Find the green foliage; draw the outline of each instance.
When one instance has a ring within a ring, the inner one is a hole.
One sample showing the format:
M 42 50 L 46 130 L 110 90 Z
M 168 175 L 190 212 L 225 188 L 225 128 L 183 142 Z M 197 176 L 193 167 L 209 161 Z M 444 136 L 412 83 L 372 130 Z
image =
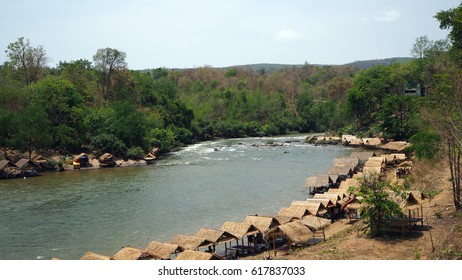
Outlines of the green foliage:
M 119 139 L 114 135 L 109 133 L 102 133 L 91 138 L 90 147 L 98 152 L 99 154 L 110 153 L 116 156 L 121 156 L 125 154 L 127 149 L 126 145 Z
M 127 150 L 125 155 L 126 155 L 127 158 L 136 160 L 141 159 L 143 158 L 145 154 L 144 150 L 140 147 L 132 147 Z
M 392 219 L 399 220 L 403 219 L 403 214 L 401 209 L 398 204 L 391 199 L 390 195 L 390 191 L 396 196 L 402 196 L 402 192 L 398 188 L 394 187 L 388 182 L 381 182 L 373 179 L 371 180 L 364 180 L 361 184 L 358 195 L 363 198 L 361 211 L 366 226 L 365 229 L 372 237 L 383 235 L 387 222 Z
M 442 149 L 442 141 L 441 137 L 437 134 L 433 132 L 429 131 L 422 131 L 410 137 L 410 143 L 412 144 L 410 148 L 420 160 L 424 158 L 428 160 L 434 159 Z
M 155 128 L 150 131 L 147 137 L 150 145 L 159 148 L 161 152 L 165 153 L 171 151 L 176 145 L 175 133 L 172 130 L 168 129 L 163 129 Z

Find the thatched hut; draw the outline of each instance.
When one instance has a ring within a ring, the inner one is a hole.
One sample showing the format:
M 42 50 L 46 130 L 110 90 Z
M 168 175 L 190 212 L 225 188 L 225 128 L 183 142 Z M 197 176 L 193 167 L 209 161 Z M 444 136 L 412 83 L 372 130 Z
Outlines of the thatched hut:
M 379 147 L 382 143 L 381 139 L 379 138 L 363 138 L 363 143 L 365 147 L 374 148 L 375 148 Z
M 275 227 L 280 225 L 280 224 L 274 217 L 270 216 L 249 215 L 245 218 L 244 223 L 255 226 L 260 232 L 264 234 L 267 231 Z
M 99 158 L 100 167 L 113 167 L 117 164 L 116 163 L 115 159 L 113 155 L 109 153 L 102 154 Z
M 318 216 L 326 216 L 328 213 L 328 211 L 324 205 L 320 202 L 318 201 L 314 201 L 306 200 L 304 201 L 294 201 L 292 202 L 290 207 L 303 207 L 309 211 L 311 215 Z
M 1 160 L 0 163 L 0 178 L 15 178 L 21 174 L 21 170 L 12 162 L 8 160 Z
M 148 259 L 149 255 L 145 253 L 138 249 L 130 247 L 125 247 L 119 251 L 113 256 L 112 255 L 111 260 L 135 260 Z
M 344 166 L 351 167 L 354 172 L 356 172 L 358 168 L 359 164 L 359 160 L 358 157 L 351 157 L 352 156 L 348 157 L 336 158 L 333 160 L 333 165 L 336 166 Z
M 351 153 L 350 157 L 353 157 L 358 158 L 359 162 L 359 165 L 364 165 L 367 160 L 372 157 L 374 157 L 377 155 L 373 152 L 360 152 L 356 151 Z
M 353 176 L 354 172 L 354 171 L 351 167 L 347 166 L 340 166 L 334 165 L 328 170 L 328 174 L 331 175 L 336 175 L 340 177 L 340 180 L 344 180 Z
M 311 193 L 315 193 L 327 191 L 327 189 L 333 185 L 333 182 L 331 178 L 328 174 L 318 174 L 314 176 L 308 176 L 305 182 L 305 188 L 309 188 Z
M 40 166 L 31 160 L 24 158 L 22 158 L 15 164 L 19 169 L 26 172 L 35 173 L 39 170 L 40 170 Z
M 165 260 L 170 259 L 172 255 L 179 253 L 181 250 L 179 245 L 166 243 L 162 243 L 155 241 L 150 242 L 143 252 L 149 255 L 153 258 L 156 259 Z
M 194 236 L 208 240 L 213 242 L 216 244 L 220 244 L 228 242 L 233 240 L 237 240 L 238 238 L 230 233 L 225 231 L 207 228 L 206 227 L 202 227 Z
M 312 233 L 313 231 L 313 236 L 314 238 L 321 237 L 324 241 L 326 240 L 325 233 L 325 229 L 331 225 L 331 221 L 330 220 L 314 216 L 305 216 L 301 221 L 305 226 L 309 228 Z
M 393 141 L 395 142 L 390 142 L 380 147 L 381 149 L 393 151 L 400 152 L 404 151 L 408 146 L 409 148 L 411 144 L 404 141 Z
M 240 239 L 247 235 L 253 235 L 257 233 L 260 233 L 259 229 L 255 226 L 251 224 L 238 222 L 226 222 L 222 225 L 221 230 L 224 231 L 228 232 L 237 238 Z
M 292 218 L 301 219 L 305 216 L 310 215 L 311 215 L 309 211 L 306 208 L 302 207 L 297 207 L 293 206 L 295 207 L 281 208 L 278 214 L 278 216 L 284 216 Z
M 105 256 L 100 254 L 98 254 L 91 252 L 86 252 L 86 254 L 79 259 L 82 260 L 110 260 L 110 258 L 109 256 Z
M 276 239 L 281 237 L 288 239 L 288 249 L 290 250 L 291 244 L 304 244 L 308 242 L 312 237 L 312 232 L 303 223 L 298 220 L 282 225 L 276 227 L 268 231 L 267 235 L 265 236 L 265 240 L 272 241 L 274 250 L 276 247 Z
M 337 203 L 337 201 L 342 199 L 342 198 L 339 194 L 335 194 L 331 193 L 330 194 L 326 193 L 322 194 L 315 194 L 313 197 L 313 199 L 327 199 L 331 201 L 334 207 Z
M 177 235 L 168 243 L 173 244 L 180 246 L 181 250 L 198 250 L 199 248 L 213 246 L 214 244 L 215 243 L 211 241 L 204 238 L 196 237 L 197 236 L 181 235 Z
M 359 188 L 361 184 L 360 180 L 359 180 L 356 178 L 348 178 L 340 184 L 339 190 L 344 190 L 346 192 L 350 187 Z
M 189 250 L 185 250 L 177 256 L 175 260 L 223 260 L 223 258 L 215 254 L 204 252 Z

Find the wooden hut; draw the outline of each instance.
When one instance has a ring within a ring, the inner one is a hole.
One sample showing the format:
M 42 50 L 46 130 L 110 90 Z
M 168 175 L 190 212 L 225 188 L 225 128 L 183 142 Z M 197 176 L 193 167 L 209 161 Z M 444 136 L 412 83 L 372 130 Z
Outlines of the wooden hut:
M 28 173 L 35 174 L 40 170 L 40 166 L 31 160 L 24 158 L 22 158 L 15 164 L 18 168 L 24 172 Z
M 304 186 L 310 190 L 310 193 L 318 193 L 326 191 L 333 185 L 333 182 L 331 178 L 328 174 L 318 174 L 316 175 L 307 177 L 306 181 Z
M 112 255 L 111 260 L 135 260 L 148 259 L 149 255 L 145 253 L 138 249 L 130 247 L 125 247 L 119 251 L 113 256 Z
M 273 249 L 276 249 L 276 238 L 288 238 L 288 249 L 290 250 L 292 244 L 304 244 L 308 242 L 312 237 L 312 232 L 303 223 L 298 220 L 282 225 L 276 227 L 268 231 L 267 235 L 265 236 L 265 240 L 272 241 L 273 245 Z
M 306 208 L 302 207 L 297 207 L 293 206 L 295 207 L 281 208 L 278 214 L 278 216 L 284 216 L 298 219 L 302 219 L 304 216 L 311 215 L 311 214 Z
M 83 256 L 79 259 L 82 260 L 110 260 L 110 258 L 109 256 L 105 256 L 100 254 L 97 254 L 92 252 L 88 252 Z
M 113 155 L 109 153 L 105 153 L 99 157 L 99 163 L 100 167 L 114 167 L 116 164 L 115 159 Z
M 352 156 L 348 157 L 336 158 L 333 160 L 333 165 L 336 166 L 345 166 L 349 167 L 355 172 L 359 171 L 359 158 L 357 157 L 351 157 Z
M 342 198 L 339 194 L 335 194 L 331 193 L 330 194 L 326 193 L 322 194 L 315 194 L 313 197 L 313 199 L 327 199 L 331 201 L 334 207 L 337 203 L 337 201 L 342 199 Z
M 292 202 L 290 207 L 303 207 L 307 209 L 310 213 L 311 215 L 318 216 L 324 216 L 328 214 L 328 210 L 326 208 L 321 202 L 317 201 L 314 201 L 307 200 L 303 201 L 294 201 Z
M 236 240 L 238 238 L 237 237 L 228 232 L 220 230 L 212 229 L 204 227 L 202 227 L 194 236 L 208 240 L 213 242 L 216 244 L 222 244 L 228 242 L 232 240 Z
M 328 174 L 331 175 L 336 175 L 340 177 L 340 180 L 344 180 L 353 176 L 354 172 L 352 168 L 348 166 L 340 166 L 334 165 L 328 170 Z
M 222 226 L 220 230 L 225 231 L 231 234 L 237 238 L 240 239 L 247 235 L 253 235 L 261 232 L 259 230 L 256 226 L 247 223 L 233 222 L 225 222 Z
M 164 260 L 171 259 L 171 256 L 180 252 L 181 252 L 180 246 L 175 244 L 163 243 L 162 243 L 155 241 L 150 242 L 143 252 L 151 256 L 152 258 L 157 259 Z
M 358 158 L 359 165 L 364 165 L 367 160 L 372 157 L 374 157 L 377 155 L 373 152 L 360 152 L 356 151 L 351 153 L 350 157 L 353 157 Z
M 177 235 L 168 243 L 178 245 L 181 249 L 182 250 L 198 250 L 199 248 L 213 246 L 214 244 L 213 242 L 204 238 L 196 237 L 197 236 L 181 235 Z
M 21 174 L 21 170 L 13 163 L 8 160 L 1 160 L 0 163 L 0 178 L 15 178 Z
M 382 142 L 380 138 L 363 138 L 363 143 L 365 147 L 372 148 L 378 148 L 381 144 L 382 146 Z
M 274 217 L 270 216 L 265 216 L 249 215 L 245 218 L 244 223 L 255 226 L 260 232 L 264 234 L 267 231 L 275 227 L 280 225 L 280 224 Z
M 309 228 L 311 232 L 313 232 L 313 238 L 322 237 L 323 241 L 327 240 L 326 239 L 325 234 L 325 229 L 331 225 L 331 221 L 330 220 L 314 216 L 305 216 L 301 221 L 303 224 Z
M 204 252 L 189 250 L 185 250 L 178 255 L 175 260 L 223 260 L 223 258 L 215 254 Z

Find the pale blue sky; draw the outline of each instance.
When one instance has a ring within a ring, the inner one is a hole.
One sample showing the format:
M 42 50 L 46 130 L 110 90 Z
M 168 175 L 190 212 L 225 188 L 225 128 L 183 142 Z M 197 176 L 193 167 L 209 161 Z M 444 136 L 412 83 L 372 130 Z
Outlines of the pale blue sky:
M 8 44 L 22 36 L 29 39 L 33 46 L 42 45 L 51 59 L 50 66 L 54 66 L 60 61 L 69 61 L 83 58 L 91 61 L 98 48 L 110 47 L 126 52 L 129 69 L 140 69 L 162 67 L 175 68 L 209 66 L 217 67 L 255 63 L 312 64 L 342 64 L 359 60 L 409 56 L 411 47 L 417 37 L 425 35 L 434 40 L 445 38 L 448 32 L 440 29 L 434 15 L 439 11 L 456 7 L 462 2 L 458 0 L 275 0 L 164 0 L 110 0 L 0 0 L 0 49 L 5 50 Z M 0 54 L 0 64 L 7 60 L 3 50 Z

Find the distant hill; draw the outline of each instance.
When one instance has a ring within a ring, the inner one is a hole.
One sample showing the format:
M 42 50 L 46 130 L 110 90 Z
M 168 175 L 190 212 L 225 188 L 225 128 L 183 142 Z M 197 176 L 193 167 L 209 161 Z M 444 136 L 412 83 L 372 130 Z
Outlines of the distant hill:
M 396 57 L 392 58 L 380 59 L 357 61 L 341 65 L 315 65 L 318 66 L 349 66 L 363 70 L 363 69 L 367 69 L 377 65 L 390 65 L 396 63 L 405 63 L 415 59 L 410 57 Z M 259 64 L 239 65 L 234 66 L 224 67 L 218 69 L 240 68 L 243 69 L 247 69 L 255 71 L 263 71 L 266 73 L 272 73 L 284 69 L 288 69 L 299 68 L 304 66 L 304 64 L 280 64 L 263 63 Z
M 377 65 L 390 65 L 396 63 L 406 63 L 414 59 L 415 58 L 407 57 L 393 57 L 395 58 L 378 59 L 372 60 L 356 61 L 351 63 L 345 64 L 343 65 L 346 66 L 351 66 L 362 70 L 363 69 L 367 69 Z

